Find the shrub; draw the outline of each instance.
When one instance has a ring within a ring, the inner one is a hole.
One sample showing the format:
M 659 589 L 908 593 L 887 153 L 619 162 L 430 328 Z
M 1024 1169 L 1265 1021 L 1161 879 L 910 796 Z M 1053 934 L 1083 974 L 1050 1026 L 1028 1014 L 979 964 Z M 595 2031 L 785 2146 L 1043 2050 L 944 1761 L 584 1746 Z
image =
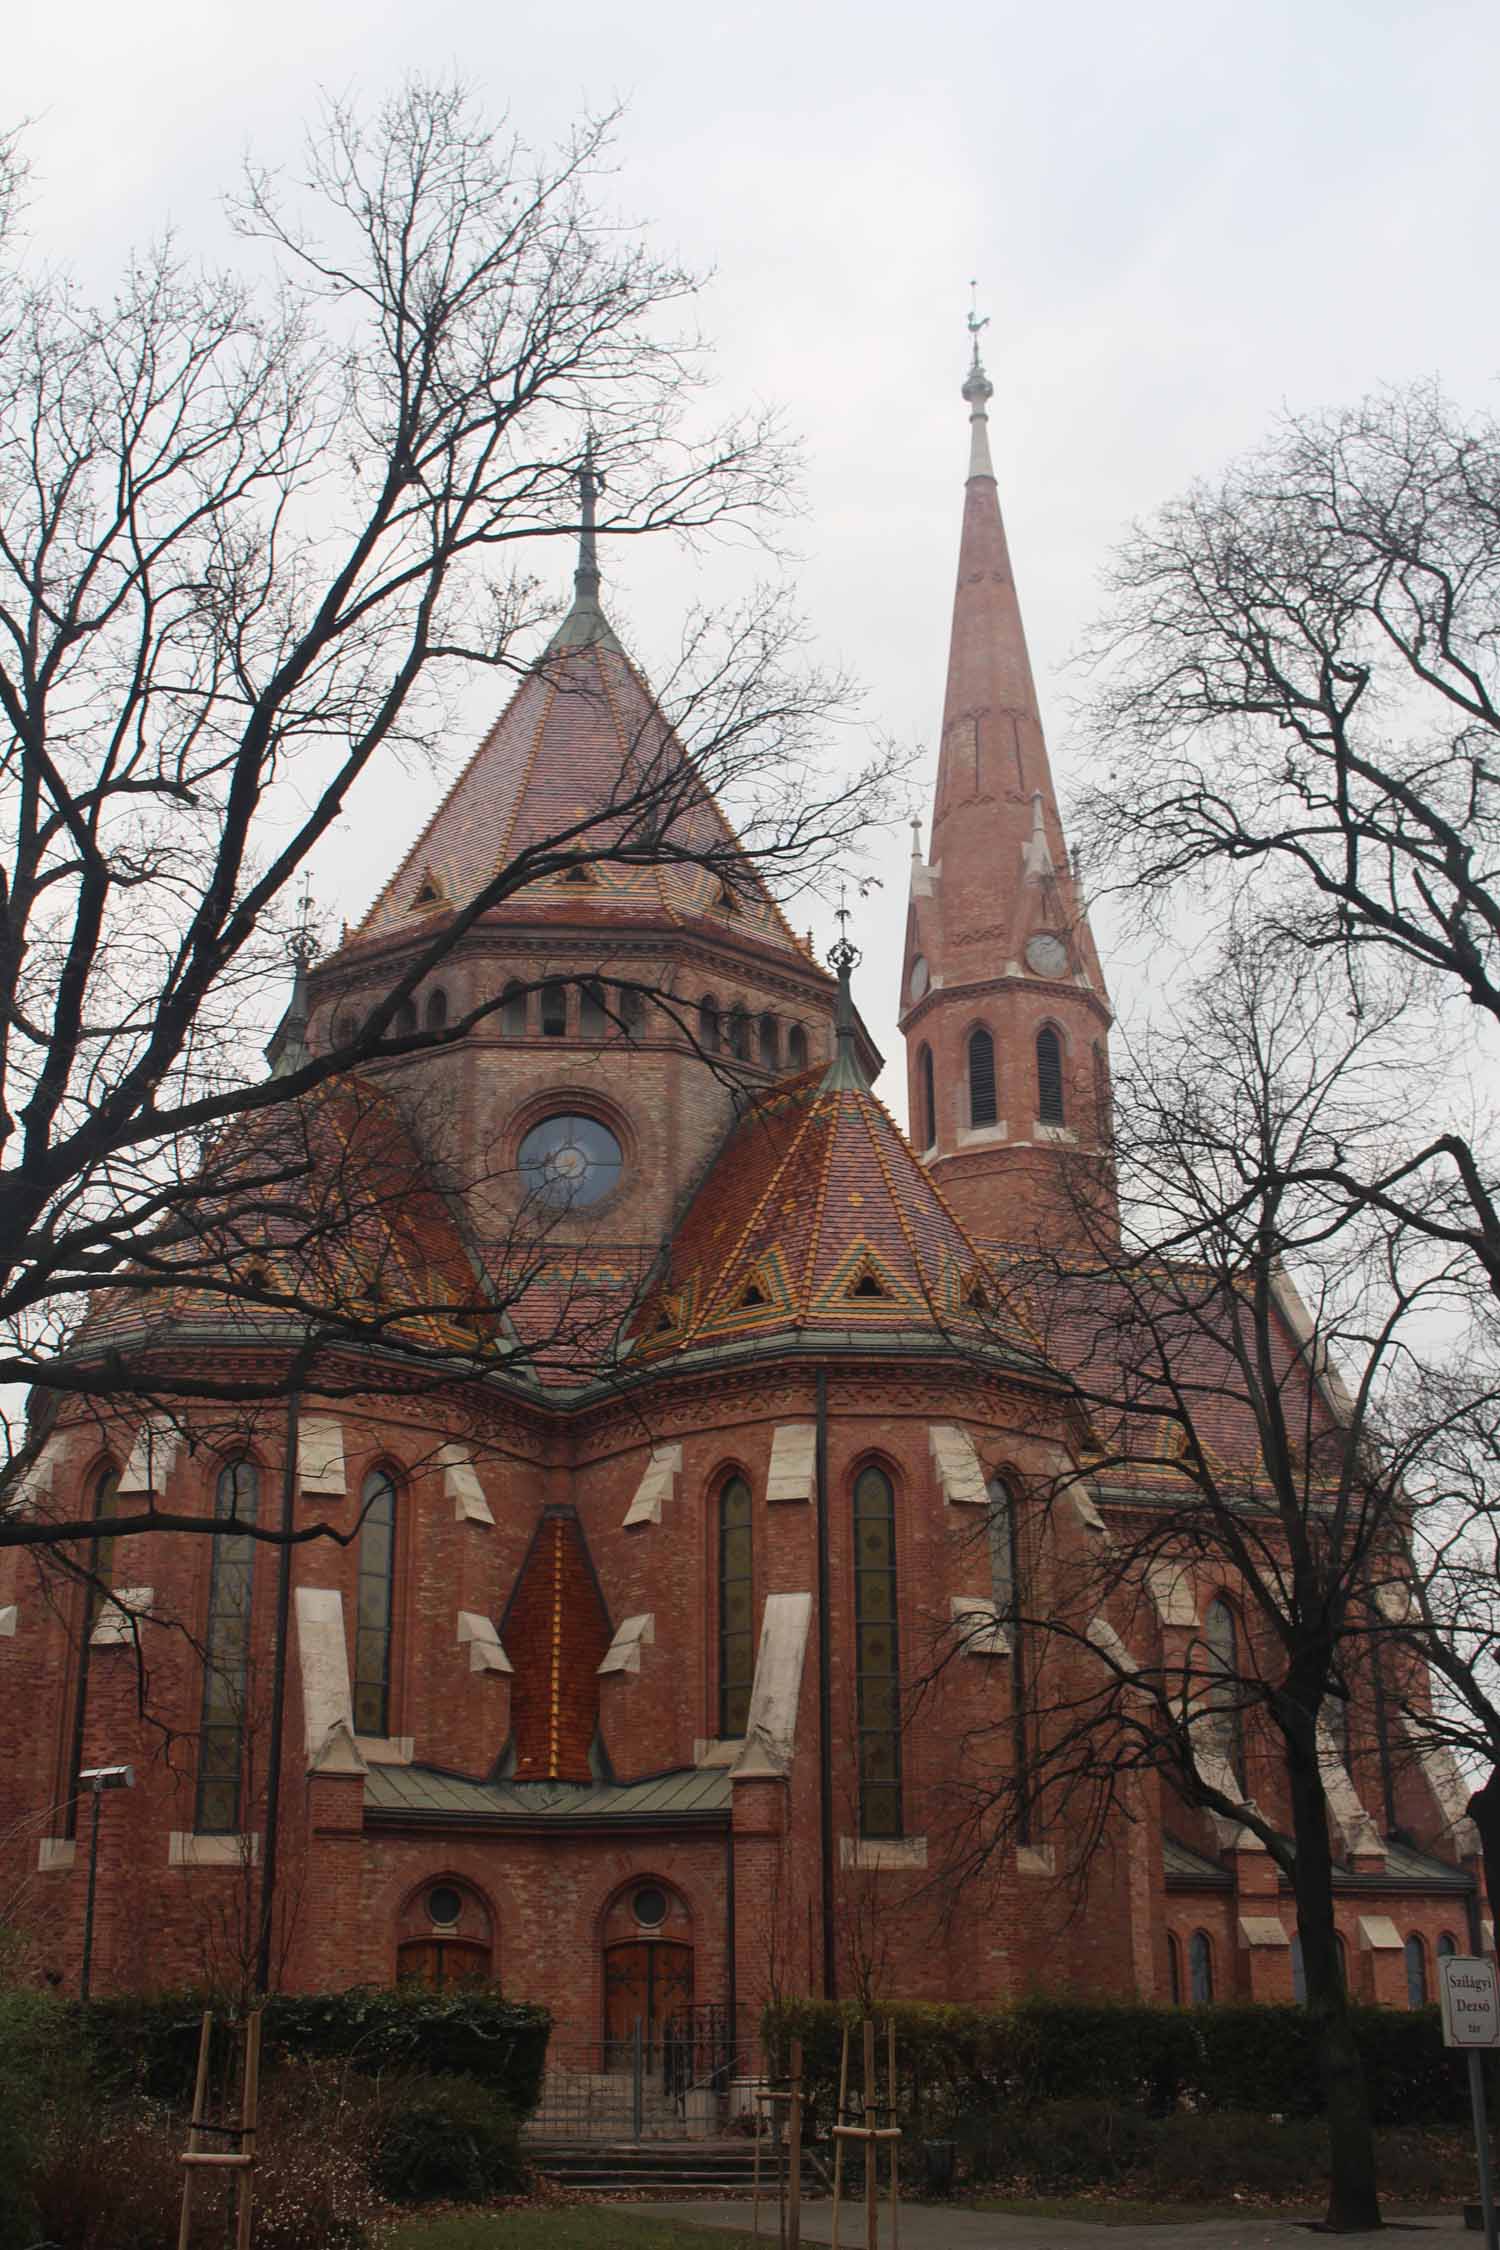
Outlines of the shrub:
M 1060 2001 L 1028 2001 L 1008 2010 L 897 2004 L 887 2012 L 896 2021 L 901 2121 L 919 2136 L 958 2133 L 965 2120 L 991 2118 L 1006 2107 L 1095 2099 L 1156 2117 L 1179 2108 L 1311 2118 L 1323 2110 L 1313 2018 L 1295 2006 L 1226 2006 L 1184 2009 Z M 1351 2011 L 1377 2125 L 1461 2125 L 1468 2109 L 1462 2064 L 1442 2046 L 1438 2012 L 1356 2007 Z M 782 2005 L 766 2014 L 766 2038 L 777 2067 L 784 2070 L 790 2038 L 803 2042 L 804 2073 L 814 2130 L 827 2127 L 836 2097 L 842 2029 L 854 2028 L 855 2077 L 859 2077 L 857 2009 L 806 2000 Z
M 394 2202 L 419 2203 L 437 2200 L 475 2201 L 520 2188 L 526 2178 L 515 2118 L 504 2102 L 482 2083 L 456 2075 L 393 2081 L 381 2090 L 372 2139 L 372 2175 L 381 2192 Z
M 362 1987 L 326 1994 L 272 1996 L 265 2006 L 262 2070 L 269 2075 L 287 2061 L 339 2060 L 375 2078 L 394 2071 L 427 2075 L 459 2074 L 490 2086 L 518 2118 L 531 2114 L 539 2099 L 551 2018 L 544 2008 L 508 2001 L 482 1986 L 437 1993 L 417 1986 Z M 126 1998 L 93 2002 L 86 2012 L 86 2029 L 94 2070 L 106 2089 L 137 2089 L 155 2098 L 184 2104 L 192 2092 L 203 1997 L 179 1993 L 150 1999 Z

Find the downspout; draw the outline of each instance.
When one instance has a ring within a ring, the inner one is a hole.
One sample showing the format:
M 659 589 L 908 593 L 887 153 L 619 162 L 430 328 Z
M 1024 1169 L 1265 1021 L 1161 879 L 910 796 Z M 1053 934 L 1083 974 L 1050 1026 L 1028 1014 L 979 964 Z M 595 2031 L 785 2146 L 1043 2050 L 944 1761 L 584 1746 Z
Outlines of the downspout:
M 824 1998 L 837 1998 L 835 1934 L 833 1788 L 831 1722 L 828 1485 L 828 1403 L 826 1370 L 819 1369 L 816 1376 L 816 1421 L 815 1466 L 817 1513 L 818 1689 L 819 1709 L 819 1788 L 823 1978 Z
M 735 1843 L 731 1811 L 731 1821 L 725 1837 L 725 1870 L 726 1988 L 729 2025 L 728 2060 L 731 2075 L 741 2067 L 738 2038 L 736 1895 Z
M 288 1647 L 292 1557 L 291 1536 L 295 1521 L 301 1393 L 295 1388 L 288 1394 L 281 1500 L 281 1529 L 273 1652 L 272 1702 L 267 1763 L 266 1802 L 255 1990 L 263 1996 L 270 1991 L 279 1834 L 279 1816 Z

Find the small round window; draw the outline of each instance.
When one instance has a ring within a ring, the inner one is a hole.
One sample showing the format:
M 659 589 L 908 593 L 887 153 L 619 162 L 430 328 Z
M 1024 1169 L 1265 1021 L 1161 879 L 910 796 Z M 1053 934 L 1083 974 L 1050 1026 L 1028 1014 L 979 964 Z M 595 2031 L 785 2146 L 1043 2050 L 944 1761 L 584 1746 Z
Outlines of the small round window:
M 451 1927 L 458 1923 L 462 1909 L 462 1897 L 454 1886 L 445 1884 L 434 1886 L 428 1894 L 427 1905 L 431 1922 L 438 1927 Z
M 576 1114 L 558 1114 L 543 1120 L 524 1136 L 518 1154 L 518 1168 L 527 1193 L 556 1208 L 586 1207 L 602 1200 L 618 1182 L 622 1164 L 621 1146 L 611 1131 L 594 1118 Z
M 654 1929 L 662 1925 L 667 1917 L 668 1905 L 666 1893 L 657 1885 L 645 1885 L 635 1892 L 632 1904 L 636 1920 L 642 1927 Z

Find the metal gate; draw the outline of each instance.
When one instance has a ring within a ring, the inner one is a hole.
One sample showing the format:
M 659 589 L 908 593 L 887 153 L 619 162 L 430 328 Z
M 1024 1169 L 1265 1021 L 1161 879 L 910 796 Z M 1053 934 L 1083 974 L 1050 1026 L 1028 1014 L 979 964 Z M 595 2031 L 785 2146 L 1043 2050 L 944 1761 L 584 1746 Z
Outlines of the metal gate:
M 632 2142 L 714 2138 L 726 2129 L 731 2085 L 744 2068 L 727 2008 L 709 2005 L 679 2009 L 655 2027 L 638 2015 L 627 2034 L 616 2019 L 608 2036 L 580 2039 L 563 2024 L 550 2037 L 541 2102 L 526 2128 L 532 2136 L 550 2141 Z

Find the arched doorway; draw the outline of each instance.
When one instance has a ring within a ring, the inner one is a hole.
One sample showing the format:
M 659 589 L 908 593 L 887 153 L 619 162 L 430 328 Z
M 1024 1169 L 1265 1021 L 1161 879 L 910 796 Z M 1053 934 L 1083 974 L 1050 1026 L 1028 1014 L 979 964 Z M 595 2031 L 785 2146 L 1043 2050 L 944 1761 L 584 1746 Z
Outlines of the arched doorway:
M 691 2009 L 693 1998 L 693 1947 L 670 1938 L 640 1937 L 606 1946 L 604 1959 L 605 2039 L 611 2058 L 620 2059 L 629 2051 L 639 2021 L 647 2067 L 659 2062 L 670 2025 Z
M 396 1976 L 399 1983 L 419 1983 L 438 1991 L 495 1980 L 494 1929 L 489 1908 L 469 1884 L 440 1874 L 427 1880 L 408 1896 L 397 1923 Z

